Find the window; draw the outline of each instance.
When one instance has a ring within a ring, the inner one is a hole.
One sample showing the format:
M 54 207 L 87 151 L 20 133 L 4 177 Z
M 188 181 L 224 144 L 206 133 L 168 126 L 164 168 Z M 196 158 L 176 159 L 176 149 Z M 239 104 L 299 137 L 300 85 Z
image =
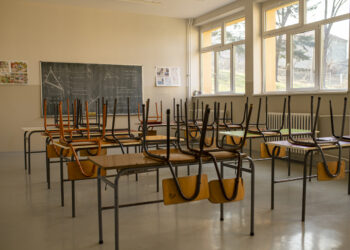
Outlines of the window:
M 205 47 L 211 46 L 213 45 L 220 44 L 221 42 L 221 27 L 217 27 L 213 29 L 211 29 L 202 33 L 202 46 Z
M 296 34 L 292 36 L 292 88 L 300 89 L 301 88 L 315 88 L 315 31 L 303 32 L 305 33 Z
M 215 26 L 211 26 L 208 28 L 201 29 L 201 90 L 202 94 L 229 94 L 234 93 L 241 94 L 245 94 L 245 19 L 241 17 L 226 20 Z
M 266 52 L 268 51 L 269 55 L 264 57 L 265 61 L 264 60 L 265 70 L 265 83 L 266 81 L 265 87 L 267 92 L 278 91 L 286 91 L 287 76 L 286 69 L 287 69 L 286 64 L 286 35 L 282 35 L 280 36 L 271 37 L 265 39 L 265 45 L 264 47 Z
M 344 20 L 346 21 L 342 21 L 328 24 L 323 26 L 322 53 L 323 54 L 322 61 L 322 76 L 323 88 L 328 89 L 346 89 L 348 85 L 349 51 L 349 20 Z M 325 34 L 329 34 L 328 36 Z
M 242 45 L 238 45 L 233 47 L 234 62 L 233 69 L 234 80 L 233 83 L 233 88 L 235 93 L 239 93 L 244 94 L 245 92 L 245 46 L 243 43 Z
M 245 39 L 245 19 L 243 18 L 226 23 L 225 26 L 225 43 L 230 43 L 243 40 Z
M 202 70 L 202 92 L 206 94 L 213 94 L 215 91 L 214 79 L 215 75 L 214 58 L 214 52 L 205 52 L 207 53 L 202 53 L 202 58 L 201 62 L 202 62 L 201 66 Z
M 284 4 L 275 6 L 267 3 L 263 7 L 264 18 L 263 39 L 263 89 L 265 93 L 273 92 L 314 91 L 346 91 L 348 87 L 349 53 L 349 27 L 350 9 L 349 0 L 301 0 L 297 1 L 288 1 Z
M 217 51 L 217 80 L 218 92 L 229 92 L 231 89 L 230 73 L 231 65 L 230 58 L 231 60 L 231 52 L 232 51 L 228 50 Z
M 299 22 L 299 3 L 298 1 L 294 1 L 281 6 L 275 7 L 277 8 L 270 9 L 265 12 L 266 25 L 266 29 L 264 30 L 272 30 L 281 28 L 300 23 Z
M 348 0 L 306 0 L 306 7 L 307 13 L 306 17 L 307 19 L 307 23 L 315 22 L 318 21 L 338 16 L 349 13 L 349 9 L 350 7 L 349 5 L 350 1 Z

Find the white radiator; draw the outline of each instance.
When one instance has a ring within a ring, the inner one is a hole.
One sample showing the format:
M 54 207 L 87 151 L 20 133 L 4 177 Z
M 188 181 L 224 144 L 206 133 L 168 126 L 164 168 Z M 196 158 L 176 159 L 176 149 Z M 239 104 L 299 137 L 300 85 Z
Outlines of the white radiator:
M 292 113 L 291 116 L 291 125 L 292 129 L 296 129 L 311 130 L 311 115 L 307 113 Z M 269 112 L 268 114 L 267 121 L 268 127 L 271 129 L 278 129 L 281 127 L 282 121 L 283 113 L 277 113 Z M 286 113 L 284 122 L 284 126 L 283 128 L 287 129 L 288 127 L 288 113 L 287 115 Z M 303 153 L 303 151 L 297 150 L 293 150 L 290 152 L 301 154 Z M 298 136 L 298 138 L 302 138 L 307 136 Z M 271 140 L 276 140 L 276 138 L 271 138 Z M 315 120 L 315 115 L 314 118 Z

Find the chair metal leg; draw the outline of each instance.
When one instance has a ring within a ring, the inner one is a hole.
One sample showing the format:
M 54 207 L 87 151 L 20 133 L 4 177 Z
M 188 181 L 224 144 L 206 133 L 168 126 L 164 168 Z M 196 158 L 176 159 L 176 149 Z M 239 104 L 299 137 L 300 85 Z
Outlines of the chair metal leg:
M 27 169 L 27 135 L 28 131 L 25 131 L 24 134 L 24 167 L 26 171 Z
M 312 178 L 311 177 L 312 173 L 313 161 L 313 152 L 311 151 L 310 155 L 310 159 L 309 174 L 309 181 L 310 183 Z
M 60 154 L 60 182 L 61 198 L 61 206 L 64 207 L 64 182 L 63 177 L 64 179 L 63 174 L 63 156 L 62 158 L 63 149 L 61 149 Z
M 73 179 L 71 182 L 72 201 L 72 216 L 74 219 L 75 215 L 75 182 Z
M 224 204 L 222 203 L 220 203 L 220 221 L 223 221 L 224 219 Z M 224 178 L 224 169 L 223 164 L 224 163 L 220 162 L 221 174 L 221 178 Z
M 102 204 L 101 187 L 101 168 L 98 168 L 97 188 L 98 198 L 98 216 L 99 234 L 99 244 L 103 244 L 103 239 L 102 222 Z

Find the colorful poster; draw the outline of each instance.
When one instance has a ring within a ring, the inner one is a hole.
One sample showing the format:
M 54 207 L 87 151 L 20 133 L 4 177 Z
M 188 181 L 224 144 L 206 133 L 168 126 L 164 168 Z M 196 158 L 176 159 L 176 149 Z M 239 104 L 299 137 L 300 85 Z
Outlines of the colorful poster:
M 27 63 L 18 61 L 8 62 L 10 61 L 0 61 L 0 84 L 27 84 L 28 82 Z
M 178 67 L 156 67 L 156 86 L 180 86 L 181 84 L 180 68 Z
M 8 73 L 10 72 L 9 63 L 6 61 L 0 61 L 0 73 Z
M 24 62 L 11 62 L 11 72 L 14 73 L 26 73 L 27 71 L 27 64 Z

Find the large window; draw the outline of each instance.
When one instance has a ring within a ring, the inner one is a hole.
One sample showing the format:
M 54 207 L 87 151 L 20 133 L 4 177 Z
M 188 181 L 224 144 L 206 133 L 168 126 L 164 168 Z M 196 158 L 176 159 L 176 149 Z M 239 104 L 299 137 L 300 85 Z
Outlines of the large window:
M 208 27 L 201 27 L 201 90 L 202 94 L 210 95 L 213 94 L 224 94 L 235 93 L 240 94 L 245 93 L 245 19 L 241 17 L 229 19 L 216 25 L 212 25 Z
M 264 92 L 331 91 L 346 91 L 348 87 L 349 57 L 349 36 L 350 0 L 293 0 L 278 4 L 270 5 L 266 3 L 263 8 L 264 17 L 263 38 L 263 88 Z

